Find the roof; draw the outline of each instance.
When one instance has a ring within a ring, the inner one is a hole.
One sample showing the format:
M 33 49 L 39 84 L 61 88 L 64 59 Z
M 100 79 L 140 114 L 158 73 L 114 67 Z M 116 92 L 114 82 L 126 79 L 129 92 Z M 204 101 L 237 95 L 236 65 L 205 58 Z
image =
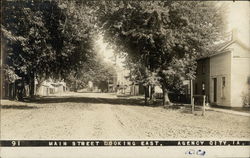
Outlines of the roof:
M 234 40 L 227 41 L 216 45 L 214 49 L 214 51 L 215 53 L 203 56 L 197 59 L 198 60 L 213 57 L 211 56 L 216 56 L 216 55 L 225 53 L 228 51 L 225 51 L 227 47 L 228 48 L 231 45 L 235 43 L 239 44 L 242 48 L 249 50 L 250 50 L 250 48 L 239 40 L 240 39 L 232 39 Z

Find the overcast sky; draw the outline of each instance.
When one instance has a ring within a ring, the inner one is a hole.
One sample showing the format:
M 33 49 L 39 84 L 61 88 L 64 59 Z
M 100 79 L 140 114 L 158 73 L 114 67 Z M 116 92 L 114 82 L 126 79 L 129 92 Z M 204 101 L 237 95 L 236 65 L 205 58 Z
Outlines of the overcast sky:
M 228 22 L 228 30 L 232 30 L 233 28 L 237 28 L 238 32 L 238 35 L 239 39 L 250 47 L 250 15 L 250 3 L 249 1 L 231 2 L 228 1 L 223 3 L 229 3 L 229 7 Z

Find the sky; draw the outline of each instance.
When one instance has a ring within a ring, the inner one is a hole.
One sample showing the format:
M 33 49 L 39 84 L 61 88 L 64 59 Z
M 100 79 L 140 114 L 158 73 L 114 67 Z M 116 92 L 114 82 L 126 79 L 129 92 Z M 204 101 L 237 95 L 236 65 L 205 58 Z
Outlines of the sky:
M 238 39 L 239 39 L 249 47 L 250 47 L 250 16 L 249 18 L 250 12 L 250 2 L 248 1 L 234 1 L 236 2 L 230 1 L 224 1 L 221 3 L 227 3 L 228 7 L 228 14 L 227 19 L 228 23 L 227 30 L 229 33 L 232 29 L 236 28 L 238 33 Z M 114 51 L 110 48 L 108 48 L 108 44 L 104 43 L 102 35 L 98 35 L 97 42 L 96 40 L 96 45 L 98 52 L 102 54 L 104 58 L 104 61 L 109 62 L 115 61 L 114 60 Z M 116 64 L 121 67 L 125 65 L 121 62 L 125 59 L 119 58 L 119 55 L 117 58 Z
M 108 47 L 108 44 L 104 42 L 103 37 L 102 35 L 98 35 L 98 39 L 97 37 L 98 40 L 96 41 L 96 45 L 98 52 L 102 54 L 104 58 L 102 59 L 106 62 L 113 62 L 115 65 L 114 58 L 115 60 L 114 51 L 113 49 Z M 116 65 L 122 67 L 125 65 L 123 63 L 124 59 L 118 56 L 117 55 L 116 61 Z
M 228 1 L 223 3 L 229 3 L 229 11 L 227 21 L 228 19 L 228 31 L 233 30 L 231 29 L 236 28 L 238 32 L 238 38 L 244 43 L 248 45 L 249 48 L 250 46 L 250 2 L 248 1 L 238 1 L 234 2 Z

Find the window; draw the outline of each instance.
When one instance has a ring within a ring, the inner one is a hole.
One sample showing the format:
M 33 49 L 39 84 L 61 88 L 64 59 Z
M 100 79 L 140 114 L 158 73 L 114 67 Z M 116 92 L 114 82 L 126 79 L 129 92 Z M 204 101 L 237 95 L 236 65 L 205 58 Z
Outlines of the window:
M 225 90 L 226 82 L 226 78 L 224 77 L 222 77 L 222 85 L 221 96 L 224 100 L 225 98 Z
M 205 90 L 205 84 L 206 83 L 202 82 L 202 90 Z
M 202 82 L 202 95 L 205 95 L 205 84 L 206 83 Z
M 222 77 L 222 87 L 223 89 L 226 85 L 226 81 L 225 77 Z

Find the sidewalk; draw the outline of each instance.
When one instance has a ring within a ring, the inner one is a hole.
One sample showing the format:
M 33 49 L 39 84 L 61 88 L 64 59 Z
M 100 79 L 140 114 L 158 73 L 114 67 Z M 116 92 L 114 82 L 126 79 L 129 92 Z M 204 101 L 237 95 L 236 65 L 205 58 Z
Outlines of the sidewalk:
M 207 107 L 204 109 L 209 110 L 210 110 L 219 112 L 228 113 L 236 115 L 238 115 L 250 117 L 250 113 L 245 112 L 241 112 L 233 110 L 228 109 L 224 109 L 212 107 L 205 106 Z
M 245 116 L 250 117 L 250 113 L 249 112 L 239 111 L 231 109 L 226 109 L 218 107 L 214 107 L 208 106 L 206 104 L 205 109 L 207 111 L 213 111 L 227 113 L 241 116 Z M 183 104 L 184 106 L 184 108 L 189 108 L 191 111 L 191 104 Z M 199 106 L 200 111 L 202 108 L 202 106 Z M 197 106 L 196 107 L 197 109 Z

